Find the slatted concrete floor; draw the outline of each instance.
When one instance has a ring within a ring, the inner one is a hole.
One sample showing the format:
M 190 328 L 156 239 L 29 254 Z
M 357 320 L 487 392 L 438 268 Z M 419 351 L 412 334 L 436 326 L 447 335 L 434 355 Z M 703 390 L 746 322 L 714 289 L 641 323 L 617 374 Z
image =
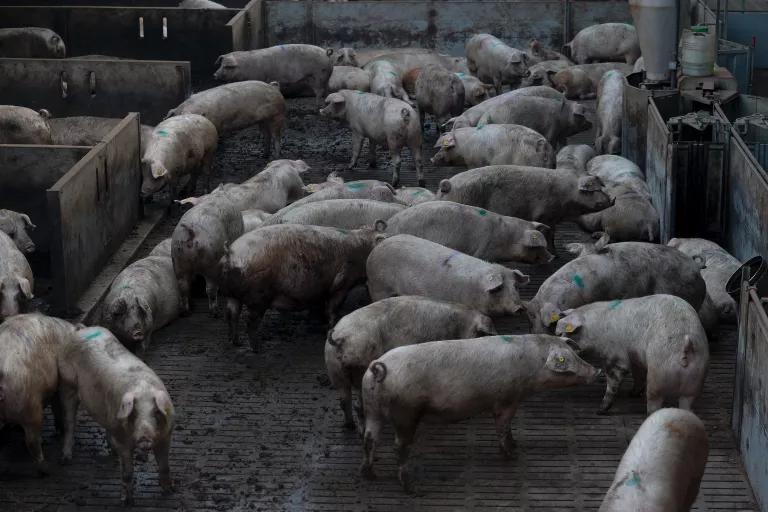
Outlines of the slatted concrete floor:
M 178 493 L 170 497 L 161 496 L 153 461 L 137 466 L 137 510 L 146 511 L 345 511 L 364 512 L 415 511 L 596 511 L 623 453 L 644 417 L 644 401 L 626 396 L 630 381 L 608 417 L 594 414 L 604 391 L 600 384 L 541 394 L 526 401 L 513 422 L 518 445 L 516 458 L 506 461 L 498 453 L 495 430 L 489 416 L 451 425 L 424 425 L 413 455 L 417 495 L 405 495 L 397 484 L 391 432 L 387 432 L 375 465 L 380 478 L 370 483 L 357 476 L 362 453 L 357 435 L 343 429 L 334 391 L 328 387 L 322 357 L 325 329 L 322 319 L 305 314 L 268 314 L 262 327 L 263 351 L 257 354 L 227 345 L 225 322 L 206 315 L 204 299 L 195 300 L 196 313 L 157 333 L 146 360 L 166 382 L 178 410 L 171 461 Z M 107 455 L 103 432 L 82 414 L 73 465 L 65 468 L 52 463 L 53 474 L 40 480 L 23 464 L 27 457 L 20 432 L 6 430 L 0 433 L 0 511 L 89 511 L 120 510 L 118 461 Z M 704 394 L 695 407 L 707 425 L 712 448 L 696 511 L 757 511 L 728 426 L 731 405 L 736 333 L 731 326 L 722 330 L 720 340 L 711 344 L 712 360 Z M 287 157 L 305 157 L 313 166 L 311 182 L 342 166 L 348 156 L 349 138 L 327 129 L 308 101 L 291 102 L 293 131 L 288 135 Z M 222 142 L 216 167 L 224 180 L 241 180 L 263 165 L 259 141 L 243 133 Z M 529 299 L 546 276 L 566 259 L 538 268 L 522 267 L 533 276 L 522 295 Z M 518 333 L 526 331 L 525 321 L 506 318 L 498 324 L 503 333 Z M 46 430 L 46 456 L 54 462 L 60 447 L 49 424 Z M 571 226 L 559 226 L 558 246 L 584 237 Z M 147 244 L 147 248 L 169 234 L 174 220 L 166 222 Z M 430 189 L 452 170 L 442 169 L 428 171 Z M 387 175 L 381 170 L 344 172 L 347 178 Z M 403 175 L 408 185 L 416 180 L 411 171 Z

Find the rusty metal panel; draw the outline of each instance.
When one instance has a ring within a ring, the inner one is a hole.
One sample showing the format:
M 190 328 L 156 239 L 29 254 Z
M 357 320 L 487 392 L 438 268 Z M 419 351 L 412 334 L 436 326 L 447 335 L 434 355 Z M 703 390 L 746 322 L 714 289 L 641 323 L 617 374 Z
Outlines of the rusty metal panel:
M 54 185 L 47 192 L 49 213 L 54 226 L 51 250 L 51 262 L 54 272 L 54 304 L 59 311 L 71 312 L 79 296 L 134 227 L 140 215 L 139 193 L 141 176 L 140 161 L 139 116 L 131 113 L 113 129 L 102 142 L 95 147 Z
M 49 250 L 52 226 L 48 215 L 45 191 L 55 183 L 91 149 L 90 147 L 17 145 L 0 145 L 0 204 L 5 208 L 28 214 L 37 227 L 30 235 L 36 245 L 37 253 L 47 253 Z
M 666 244 L 674 235 L 674 205 L 675 191 L 674 169 L 673 153 L 670 134 L 662 117 L 658 110 L 654 101 L 649 101 L 648 106 L 647 142 L 646 161 L 646 180 L 650 189 L 652 202 L 660 216 L 660 231 L 661 243 Z
M 47 59 L 0 59 L 0 97 L 4 102 L 36 109 L 46 108 L 56 117 L 87 115 L 121 118 L 130 112 L 141 112 L 143 123 L 154 124 L 163 119 L 166 112 L 185 100 L 192 91 L 189 62 L 113 60 Z

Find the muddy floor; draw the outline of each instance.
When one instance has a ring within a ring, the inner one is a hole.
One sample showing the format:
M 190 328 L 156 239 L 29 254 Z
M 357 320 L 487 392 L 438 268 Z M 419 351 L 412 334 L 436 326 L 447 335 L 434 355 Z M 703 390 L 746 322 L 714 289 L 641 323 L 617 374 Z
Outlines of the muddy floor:
M 225 322 L 205 312 L 205 298 L 197 296 L 194 313 L 157 333 L 145 358 L 167 384 L 177 410 L 171 464 L 177 493 L 162 497 L 153 460 L 137 466 L 136 510 L 147 511 L 441 511 L 596 511 L 622 455 L 644 416 L 644 400 L 628 397 L 629 380 L 609 416 L 595 415 L 604 388 L 599 384 L 540 394 L 525 401 L 513 422 L 518 451 L 512 460 L 504 460 L 498 452 L 494 426 L 490 415 L 451 425 L 423 425 L 412 456 L 417 494 L 406 495 L 397 484 L 391 432 L 386 432 L 376 463 L 377 481 L 362 480 L 357 474 L 362 455 L 358 435 L 343 428 L 335 392 L 329 387 L 322 358 L 326 327 L 321 319 L 307 314 L 268 313 L 261 329 L 261 353 L 227 344 Z M 120 479 L 117 460 L 107 453 L 104 433 L 81 412 L 73 465 L 64 467 L 56 463 L 60 446 L 49 421 L 45 434 L 45 452 L 53 473 L 40 479 L 29 469 L 21 432 L 10 429 L 0 432 L 0 511 L 90 511 L 119 510 Z M 736 331 L 732 326 L 721 329 L 719 339 L 711 343 L 711 365 L 703 395 L 695 406 L 709 431 L 710 455 L 696 511 L 757 511 L 729 426 L 733 390 Z M 313 167 L 308 180 L 316 183 L 335 170 L 346 179 L 371 178 L 388 179 L 385 153 L 380 152 L 380 169 L 345 170 L 350 154 L 350 135 L 333 122 L 319 117 L 313 99 L 290 100 L 290 117 L 283 157 L 304 159 Z M 213 182 L 240 181 L 258 172 L 265 164 L 258 130 L 247 130 L 220 140 Z M 528 300 L 546 277 L 567 260 L 563 245 L 585 237 L 571 225 L 558 226 L 557 244 L 560 257 L 547 266 L 519 267 L 533 277 L 521 294 Z M 178 215 L 162 223 L 142 248 L 144 254 L 170 234 Z M 432 168 L 425 158 L 427 185 L 433 191 L 440 180 L 462 169 Z M 528 332 L 523 319 L 505 318 L 497 322 L 500 332 L 510 334 Z M 410 159 L 405 159 L 403 185 L 417 184 Z M 425 157 L 433 155 L 434 131 L 425 140 Z M 355 293 L 346 306 L 351 309 L 365 300 L 364 293 Z

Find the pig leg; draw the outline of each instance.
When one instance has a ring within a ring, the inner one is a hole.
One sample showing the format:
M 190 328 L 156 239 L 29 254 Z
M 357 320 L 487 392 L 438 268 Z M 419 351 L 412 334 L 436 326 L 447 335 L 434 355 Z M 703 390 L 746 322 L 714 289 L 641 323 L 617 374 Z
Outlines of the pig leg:
M 281 149 L 283 126 L 281 122 L 274 121 L 269 124 L 270 135 L 273 147 L 272 149 L 273 155 L 275 159 L 279 158 L 281 153 Z
M 369 412 L 365 421 L 365 428 L 363 436 L 364 459 L 360 470 L 362 478 L 370 479 L 374 479 L 376 475 L 373 469 L 373 465 L 376 445 L 380 438 L 382 427 L 380 418 L 376 415 Z
M 209 312 L 214 318 L 218 316 L 218 286 L 211 278 L 205 277 L 206 287 L 206 293 L 208 300 L 208 304 Z
M 622 381 L 628 371 L 627 368 L 616 365 L 612 365 L 607 368 L 606 375 L 607 380 L 606 391 L 600 408 L 597 414 L 606 414 L 612 405 L 619 389 Z
M 420 187 L 426 187 L 424 176 L 422 162 L 421 146 L 419 142 L 419 144 L 410 145 L 411 154 L 414 160 L 417 175 L 418 185 Z
M 268 127 L 263 125 L 261 130 L 264 139 L 263 148 L 265 159 L 269 159 L 271 151 L 272 145 L 272 137 Z
M 518 406 L 517 402 L 512 404 L 507 404 L 503 407 L 498 407 L 494 412 L 494 417 L 496 429 L 500 445 L 500 449 L 505 458 L 510 458 L 514 455 L 515 442 L 511 430 L 511 423 Z
M 30 421 L 22 425 L 25 435 L 25 440 L 26 446 L 38 470 L 42 473 L 47 473 L 44 463 L 44 457 L 42 447 L 41 433 L 43 420 L 42 407 L 40 406 L 35 408 L 39 410 L 39 414 L 32 414 Z
M 631 370 L 633 377 L 633 388 L 629 396 L 637 397 L 641 396 L 644 391 L 646 386 L 647 370 L 640 365 L 636 364 L 632 364 Z
M 348 169 L 352 169 L 356 166 L 359 155 L 361 151 L 364 139 L 363 135 L 353 131 L 352 136 L 352 158 L 348 167 Z
M 123 444 L 117 444 L 115 447 L 120 459 L 122 485 L 121 500 L 125 505 L 133 505 L 133 480 L 134 476 L 133 457 L 133 451 L 130 446 L 127 446 Z M 114 443 L 116 440 L 112 439 Z
M 408 464 L 409 448 L 413 442 L 418 421 L 415 417 L 409 417 L 407 421 L 403 422 L 399 421 L 395 423 L 395 451 L 397 456 L 398 470 L 398 478 L 403 488 L 407 492 L 413 492 Z
M 226 315 L 226 319 L 228 323 L 229 331 L 229 339 L 233 346 L 242 346 L 239 337 L 239 321 L 242 307 L 240 301 L 233 298 L 227 298 Z
M 688 410 L 692 410 L 692 404 L 696 397 L 692 396 L 680 396 L 678 402 L 678 407 L 681 409 Z
M 184 316 L 190 314 L 190 298 L 191 280 L 191 276 L 184 274 L 186 275 L 177 276 L 177 281 L 180 297 L 181 315 Z
M 345 382 L 339 384 L 337 388 L 339 391 L 339 400 L 341 408 L 344 414 L 344 427 L 348 429 L 354 428 L 355 424 L 353 417 L 353 401 L 351 384 L 344 378 Z
M 249 312 L 247 325 L 247 329 L 249 340 L 249 346 L 253 352 L 258 352 L 259 346 L 258 332 L 261 321 L 266 310 L 266 308 L 259 308 L 249 307 Z
M 77 389 L 65 385 L 61 385 L 59 391 L 59 397 L 62 411 L 63 429 L 63 442 L 61 462 L 64 466 L 71 463 L 74 440 L 74 432 L 76 424 L 77 412 L 79 402 Z
M 376 148 L 376 144 L 373 139 L 369 139 L 369 144 L 368 148 L 369 154 L 369 168 L 377 168 Z
M 396 142 L 388 139 L 388 144 L 390 155 L 391 160 L 390 164 L 392 167 L 392 186 L 396 188 L 399 186 L 400 180 L 401 156 L 400 154 L 401 150 L 401 146 Z
M 212 171 L 213 163 L 215 155 L 214 151 L 205 154 L 202 163 L 201 172 L 204 176 L 205 181 L 204 184 L 204 191 L 206 194 L 210 192 L 210 186 Z M 192 188 L 193 193 L 195 188 Z
M 167 495 L 173 492 L 173 483 L 170 474 L 169 457 L 170 443 L 170 439 L 165 439 L 156 442 L 153 448 L 155 459 L 158 465 L 159 482 L 164 494 Z
M 501 94 L 503 85 L 502 83 L 501 76 L 499 75 L 493 77 L 493 83 L 495 90 L 497 96 Z

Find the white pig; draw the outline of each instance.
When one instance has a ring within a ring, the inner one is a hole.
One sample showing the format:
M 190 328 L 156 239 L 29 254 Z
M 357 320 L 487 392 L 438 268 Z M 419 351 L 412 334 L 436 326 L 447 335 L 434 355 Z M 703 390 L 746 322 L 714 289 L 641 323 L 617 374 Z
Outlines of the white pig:
M 632 73 L 632 66 L 627 64 L 609 62 L 605 63 L 584 64 L 569 67 L 559 71 L 548 71 L 549 80 L 554 88 L 561 92 L 569 99 L 591 99 L 596 97 L 599 84 L 604 74 L 609 71 L 614 70 L 626 75 Z
M 365 65 L 363 69 L 369 73 L 371 77 L 370 82 L 370 92 L 377 95 L 389 98 L 397 98 L 411 105 L 410 98 L 403 86 L 400 70 L 387 60 L 376 60 Z
M 476 126 L 485 113 L 490 110 L 509 102 L 514 103 L 521 97 L 528 96 L 532 96 L 552 99 L 560 101 L 565 97 L 562 94 L 551 87 L 547 86 L 532 86 L 518 89 L 490 98 L 466 110 L 462 115 L 449 120 L 446 125 L 455 129 L 465 127 Z
M 366 226 L 373 226 L 379 220 L 387 221 L 392 216 L 405 209 L 405 205 L 384 202 L 367 199 L 329 199 L 331 200 L 317 201 L 308 203 L 288 209 L 283 213 L 279 212 L 263 222 L 264 225 L 284 224 L 300 224 L 333 227 L 344 229 L 359 229 Z
M 630 65 L 634 64 L 641 54 L 638 36 L 634 26 L 624 23 L 606 23 L 589 26 L 583 29 L 566 45 L 570 50 L 572 60 L 579 64 L 606 61 L 623 61 Z
M 395 195 L 397 201 L 408 206 L 413 206 L 417 204 L 434 200 L 436 195 L 430 191 L 421 187 L 402 187 L 397 189 Z
M 19 28 L 0 28 L 0 58 L 40 58 L 44 59 L 59 58 L 66 58 L 66 47 L 61 37 L 55 32 L 47 28 L 37 27 L 23 27 Z
M 0 144 L 25 144 L 48 145 L 52 144 L 51 132 L 48 120 L 51 116 L 47 110 L 37 111 L 24 107 L 9 105 L 0 105 Z
M 612 70 L 605 73 L 601 79 L 597 91 L 597 98 L 598 102 L 596 116 L 597 121 L 596 128 L 595 149 L 598 154 L 618 154 L 621 150 L 621 133 L 623 112 L 625 77 L 621 72 Z
M 335 65 L 328 84 L 329 92 L 336 92 L 343 89 L 353 90 L 357 90 L 365 92 L 369 91 L 371 87 L 371 75 L 369 71 L 352 66 L 343 66 Z
M 484 82 L 493 84 L 497 94 L 501 94 L 502 86 L 509 85 L 514 88 L 518 86 L 528 67 L 532 63 L 525 52 L 508 46 L 497 38 L 489 34 L 478 34 L 471 37 L 466 44 L 467 65 L 470 72 Z
M 18 249 L 24 253 L 28 254 L 35 251 L 35 245 L 26 230 L 33 230 L 37 227 L 32 222 L 28 215 L 5 209 L 0 209 L 0 230 L 7 234 L 11 238 Z
M 556 169 L 567 169 L 577 174 L 585 174 L 587 171 L 587 164 L 595 156 L 595 152 L 592 146 L 584 144 L 575 144 L 565 146 L 557 153 L 556 160 Z
M 26 311 L 28 301 L 33 298 L 34 278 L 31 268 L 24 255 L 19 251 L 14 242 L 6 233 L 0 230 L 0 321 Z

